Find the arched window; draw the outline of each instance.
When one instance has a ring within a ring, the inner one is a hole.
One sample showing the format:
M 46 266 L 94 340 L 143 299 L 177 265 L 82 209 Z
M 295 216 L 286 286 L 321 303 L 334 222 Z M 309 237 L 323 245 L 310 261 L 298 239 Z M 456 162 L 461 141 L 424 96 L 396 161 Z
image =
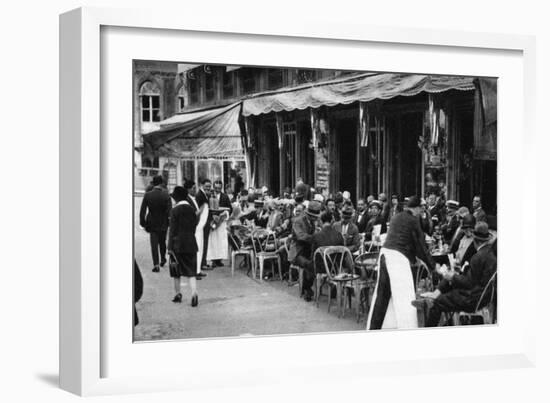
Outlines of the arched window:
M 160 121 L 160 90 L 158 86 L 154 83 L 150 81 L 146 81 L 141 85 L 139 93 L 141 113 L 141 118 L 142 122 L 156 122 Z

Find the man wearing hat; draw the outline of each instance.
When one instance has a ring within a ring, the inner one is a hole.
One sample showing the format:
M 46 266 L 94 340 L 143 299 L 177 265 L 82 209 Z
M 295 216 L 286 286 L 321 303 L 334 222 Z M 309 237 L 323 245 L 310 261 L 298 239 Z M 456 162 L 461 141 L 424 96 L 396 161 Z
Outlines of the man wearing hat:
M 384 244 L 380 251 L 378 276 L 367 323 L 367 330 L 386 328 L 413 328 L 418 327 L 417 312 L 410 302 L 415 299 L 415 291 L 411 265 L 416 263 L 417 257 L 425 262 L 431 271 L 436 266 L 428 252 L 424 240 L 424 235 L 420 227 L 418 216 L 420 212 L 420 199 L 416 196 L 411 196 L 404 211 L 396 214 L 392 219 Z
M 254 210 L 246 214 L 240 216 L 241 221 L 248 220 L 253 220 L 256 227 L 266 228 L 269 216 L 267 209 L 263 200 L 256 199 L 258 200 L 254 200 Z
M 445 222 L 441 225 L 441 229 L 444 239 L 447 244 L 451 243 L 452 239 L 460 225 L 460 218 L 458 214 L 459 203 L 454 200 L 448 200 L 446 203 L 446 213 Z
M 360 247 L 361 237 L 360 239 L 359 231 L 356 225 L 352 223 L 351 219 L 353 215 L 353 208 L 347 203 L 342 209 L 342 220 L 333 224 L 334 228 L 337 232 L 341 233 L 344 239 L 344 245 L 349 249 L 352 254 L 356 252 Z
M 385 221 L 382 216 L 383 204 L 378 200 L 373 200 L 369 206 L 370 210 L 370 218 L 366 226 L 365 234 L 365 238 L 368 242 L 372 239 L 373 231 L 376 225 L 380 225 L 380 230 L 379 234 L 386 233 L 387 229 L 387 225 Z
M 491 245 L 492 238 L 487 223 L 480 222 L 475 225 L 473 233 L 473 241 L 476 251 L 470 261 L 470 269 L 463 274 L 452 270 L 445 273 L 442 280 L 434 292 L 422 294 L 427 300 L 430 308 L 426 325 L 430 328 L 439 324 L 442 312 L 454 312 L 461 311 L 472 312 L 476 307 L 485 287 L 497 269 L 497 260 L 493 252 Z M 480 305 L 482 307 L 489 303 L 491 293 L 487 293 Z M 423 303 L 421 299 L 412 303 L 416 305 Z
M 469 261 L 476 251 L 473 240 L 473 234 L 474 226 L 476 221 L 473 215 L 467 214 L 462 220 L 459 232 L 454 241 L 451 245 L 450 252 L 455 255 L 455 262 L 459 267 L 463 267 Z
M 399 195 L 395 194 L 394 193 L 391 197 L 391 206 L 389 207 L 389 211 L 387 217 L 385 217 L 387 222 L 391 222 L 392 218 L 400 212 L 402 211 L 402 207 L 399 200 Z
M 166 238 L 168 227 L 170 211 L 172 206 L 169 194 L 162 185 L 163 181 L 162 176 L 157 175 L 152 179 L 153 188 L 144 195 L 140 210 L 140 225 L 149 233 L 153 267 L 152 272 L 159 272 L 159 253 L 160 255 L 160 266 L 164 266 L 166 262 Z
M 305 213 L 295 217 L 292 224 L 292 229 L 291 242 L 288 254 L 288 261 L 305 269 L 304 273 L 309 270 L 312 275 L 310 268 L 312 267 L 311 258 L 313 252 L 312 250 L 313 234 L 315 233 L 316 223 L 320 215 L 321 205 L 318 201 L 311 201 L 305 211 Z M 311 286 L 313 283 L 313 276 L 309 276 L 308 278 L 304 278 L 304 284 L 303 291 L 306 300 L 311 300 L 313 293 Z

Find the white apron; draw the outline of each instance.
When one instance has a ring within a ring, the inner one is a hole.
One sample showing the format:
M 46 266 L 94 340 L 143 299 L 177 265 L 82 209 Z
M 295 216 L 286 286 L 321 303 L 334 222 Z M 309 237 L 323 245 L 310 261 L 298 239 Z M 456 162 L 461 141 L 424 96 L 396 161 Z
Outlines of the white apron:
M 416 298 L 415 294 L 413 277 L 409 261 L 402 253 L 390 249 L 382 248 L 380 252 L 380 256 L 384 255 L 391 288 L 391 296 L 383 322 L 382 329 L 402 329 L 417 328 L 418 324 L 417 309 L 410 303 Z M 366 330 L 369 330 L 378 289 L 378 279 L 372 299 L 368 317 Z
M 217 229 L 211 229 L 209 236 L 208 243 L 207 255 L 206 259 L 209 260 L 228 259 L 228 243 L 227 224 L 227 220 L 225 220 L 215 228 Z
M 199 217 L 199 221 L 196 228 L 195 232 L 195 236 L 197 244 L 198 249 L 197 254 L 197 273 L 201 273 L 202 259 L 203 252 L 204 248 L 204 227 L 208 218 L 209 210 L 208 204 L 206 204 L 202 212 Z

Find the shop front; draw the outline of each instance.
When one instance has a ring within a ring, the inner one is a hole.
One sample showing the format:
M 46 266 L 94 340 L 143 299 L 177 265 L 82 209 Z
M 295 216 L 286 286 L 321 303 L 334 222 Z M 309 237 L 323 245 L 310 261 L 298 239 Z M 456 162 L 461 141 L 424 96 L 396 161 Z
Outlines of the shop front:
M 279 192 L 285 187 L 293 187 L 298 178 L 327 193 L 348 190 L 353 200 L 382 192 L 392 194 L 396 193 L 404 197 L 414 194 L 426 196 L 430 193 L 458 200 L 465 205 L 470 205 L 473 194 L 481 194 L 486 208 L 496 213 L 496 81 L 488 79 L 494 86 L 484 90 L 478 79 L 463 77 L 365 73 L 341 80 L 278 91 L 245 99 L 242 112 L 247 123 L 245 135 L 254 147 L 247 149 L 254 158 L 254 184 L 259 187 L 265 185 Z M 486 148 L 480 153 L 480 144 Z

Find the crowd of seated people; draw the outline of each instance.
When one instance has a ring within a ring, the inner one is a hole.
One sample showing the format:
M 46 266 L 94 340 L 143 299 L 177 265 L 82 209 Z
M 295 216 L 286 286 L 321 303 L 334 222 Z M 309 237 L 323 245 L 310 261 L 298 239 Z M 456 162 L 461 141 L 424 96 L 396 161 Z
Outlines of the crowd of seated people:
M 250 188 L 233 197 L 233 213 L 229 222 L 256 228 L 263 228 L 275 233 L 279 241 L 278 252 L 281 256 L 284 276 L 289 278 L 289 264 L 294 264 L 304 269 L 303 297 L 308 302 L 313 296 L 312 286 L 315 275 L 314 252 L 320 246 L 346 246 L 355 257 L 374 244 L 383 249 L 385 236 L 388 231 L 400 231 L 401 219 L 393 219 L 407 211 L 412 214 L 422 235 L 420 241 L 428 254 L 437 249 L 446 259 L 451 253 L 455 260 L 448 266 L 457 277 L 451 278 L 452 274 L 439 275 L 433 265 L 429 265 L 433 272 L 433 276 L 441 279 L 439 292 L 428 294 L 425 299 L 437 300 L 454 288 L 460 289 L 462 294 L 474 288 L 473 297 L 478 296 L 479 289 L 485 286 L 492 268 L 492 256 L 496 256 L 496 243 L 493 238 L 485 240 L 486 215 L 481 206 L 481 199 L 476 195 L 471 206 L 461 206 L 458 202 L 430 193 L 425 199 L 413 197 L 418 205 L 411 205 L 412 197 L 403 199 L 395 193 L 388 199 L 385 193 L 358 198 L 355 207 L 349 192 L 345 191 L 329 194 L 321 189 L 313 188 L 299 180 L 294 189 L 286 188 L 280 197 L 275 197 L 273 192 L 265 186 L 258 189 Z M 430 326 L 440 312 L 452 309 L 453 299 L 445 297 L 444 303 L 431 303 L 435 307 Z M 475 260 L 483 248 L 483 262 L 489 260 L 491 267 L 487 273 L 479 274 L 479 257 Z M 455 309 L 472 308 L 457 303 Z M 475 239 L 484 239 L 481 243 Z

